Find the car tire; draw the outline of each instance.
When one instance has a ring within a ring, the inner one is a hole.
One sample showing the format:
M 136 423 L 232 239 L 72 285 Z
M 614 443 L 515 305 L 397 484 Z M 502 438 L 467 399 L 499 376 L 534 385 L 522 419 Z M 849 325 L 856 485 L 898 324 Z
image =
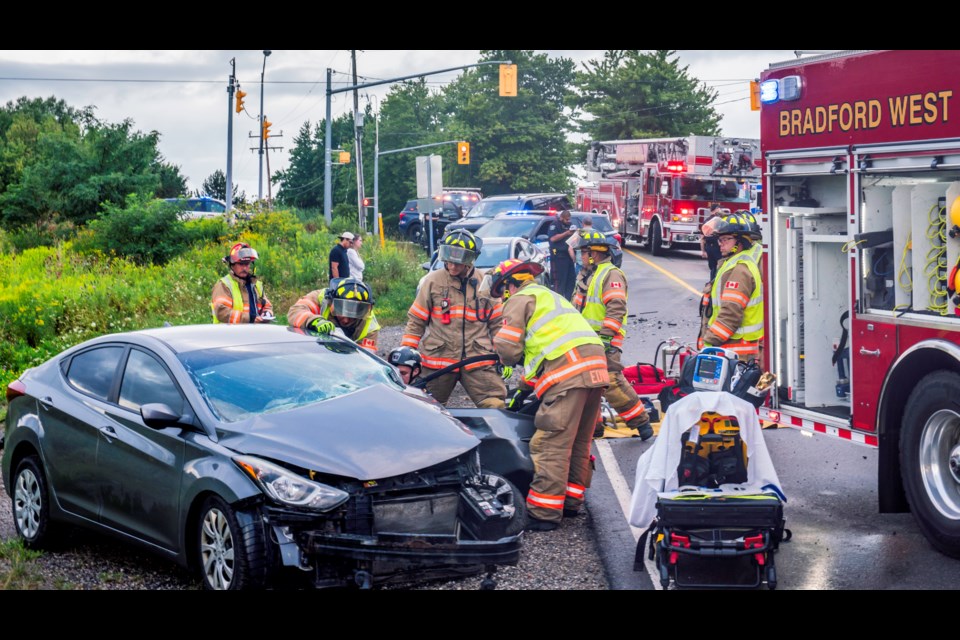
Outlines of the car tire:
M 905 406 L 900 437 L 900 461 L 903 486 L 914 517 L 927 539 L 938 551 L 955 558 L 960 558 L 960 443 L 960 374 L 950 371 L 937 371 L 924 376 L 911 393 Z
M 219 496 L 209 496 L 202 506 L 195 534 L 197 561 L 204 588 L 208 590 L 239 590 L 260 588 L 265 586 L 268 568 L 267 544 L 261 519 L 251 512 L 235 511 Z
M 46 479 L 40 459 L 35 456 L 27 456 L 18 464 L 13 478 L 13 493 L 12 508 L 14 525 L 26 548 L 39 550 L 49 548 L 55 537 L 55 528 L 51 522 L 49 508 L 49 493 Z
M 407 234 L 408 240 L 414 243 L 420 243 L 421 227 L 420 223 L 413 223 L 408 227 Z
M 662 245 L 662 232 L 659 220 L 654 219 L 650 226 L 648 247 L 652 256 L 661 256 L 664 252 Z

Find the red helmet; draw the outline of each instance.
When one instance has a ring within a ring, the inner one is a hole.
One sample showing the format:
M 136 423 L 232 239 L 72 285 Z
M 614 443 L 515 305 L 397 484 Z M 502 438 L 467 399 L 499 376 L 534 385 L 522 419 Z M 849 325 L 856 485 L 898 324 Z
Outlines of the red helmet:
M 510 283 L 516 284 L 533 279 L 544 272 L 544 267 L 539 263 L 521 260 L 513 258 L 503 261 L 489 273 L 492 281 L 490 292 L 495 297 L 502 297 L 506 285 Z
M 240 242 L 232 246 L 228 255 L 223 258 L 223 261 L 229 265 L 240 262 L 251 262 L 259 259 L 256 250 L 252 249 L 248 243 Z

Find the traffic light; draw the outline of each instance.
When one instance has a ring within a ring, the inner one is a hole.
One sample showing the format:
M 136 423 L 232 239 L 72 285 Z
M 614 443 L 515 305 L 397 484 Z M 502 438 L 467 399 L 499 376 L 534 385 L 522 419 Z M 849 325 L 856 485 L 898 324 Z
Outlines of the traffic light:
M 339 151 L 338 162 L 341 164 L 350 164 L 350 152 L 346 151 Z
M 262 123 L 262 136 L 263 140 L 267 140 L 270 135 L 270 130 L 269 130 L 273 123 L 269 122 L 265 116 Z
M 236 95 L 236 112 L 240 113 L 244 110 L 245 106 L 243 100 L 248 93 L 242 91 L 238 89 Z
M 760 102 L 760 87 L 758 81 L 750 81 L 750 105 L 751 111 L 758 111 L 761 109 Z
M 369 197 L 364 197 L 362 201 L 363 207 L 372 207 L 373 205 L 373 198 Z
M 513 64 L 501 64 L 499 68 L 500 73 L 499 78 L 499 95 L 507 97 L 517 97 L 517 65 Z
M 470 163 L 470 146 L 469 142 L 462 141 L 458 143 L 457 148 L 457 163 L 461 165 L 465 165 Z

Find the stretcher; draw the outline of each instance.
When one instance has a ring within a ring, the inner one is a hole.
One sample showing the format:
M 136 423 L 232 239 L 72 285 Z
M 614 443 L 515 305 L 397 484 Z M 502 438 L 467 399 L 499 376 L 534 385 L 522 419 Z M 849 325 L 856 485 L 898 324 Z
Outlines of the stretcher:
M 655 562 L 661 585 L 694 588 L 756 588 L 765 583 L 772 590 L 778 585 L 775 556 L 781 542 L 790 538 L 783 513 L 785 498 L 768 452 L 753 405 L 726 392 L 694 392 L 678 401 L 666 412 L 656 443 L 639 458 L 630 511 L 630 523 L 645 530 L 636 547 L 634 570 L 644 569 L 644 556 Z

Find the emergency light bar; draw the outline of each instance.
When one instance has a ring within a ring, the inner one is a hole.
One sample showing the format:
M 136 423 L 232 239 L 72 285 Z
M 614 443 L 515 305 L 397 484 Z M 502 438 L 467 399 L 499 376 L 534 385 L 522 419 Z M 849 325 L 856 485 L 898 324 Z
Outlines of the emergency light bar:
M 676 173 L 686 173 L 686 163 L 681 161 L 671 161 L 666 163 L 665 170 L 669 172 Z
M 795 101 L 801 97 L 802 87 L 802 78 L 796 74 L 779 79 L 773 79 L 765 81 L 760 84 L 760 100 L 762 104 L 769 104 L 781 101 Z

